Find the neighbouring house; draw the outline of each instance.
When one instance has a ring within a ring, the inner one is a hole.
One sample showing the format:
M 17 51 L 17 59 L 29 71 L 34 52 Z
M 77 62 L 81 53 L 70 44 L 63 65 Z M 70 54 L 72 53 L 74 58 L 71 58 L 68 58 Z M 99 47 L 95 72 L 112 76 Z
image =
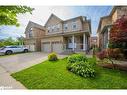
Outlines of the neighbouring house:
M 74 18 L 66 20 L 63 20 L 57 17 L 56 15 L 52 14 L 51 15 L 47 21 L 44 27 L 41 27 L 40 32 L 42 32 L 43 35 L 39 35 L 41 36 L 41 43 L 38 43 L 42 45 L 38 47 L 41 48 L 41 51 L 46 52 L 54 52 L 58 53 L 71 52 L 77 52 L 88 51 L 90 46 L 90 42 L 91 26 L 91 21 L 86 18 L 85 16 L 81 16 Z M 26 29 L 26 34 L 28 33 L 29 35 L 29 31 L 31 29 L 28 29 L 27 31 Z M 29 23 L 27 27 L 30 26 Z
M 25 34 L 26 36 L 24 40 L 25 46 L 31 51 L 41 51 L 41 40 L 45 34 L 46 29 L 42 26 L 31 21 L 30 20 L 25 30 Z
M 109 34 L 110 36 L 110 30 L 112 26 L 112 25 L 116 20 L 120 18 L 124 15 L 127 15 L 127 6 L 114 6 L 111 12 L 108 16 L 101 17 L 100 20 L 97 32 L 98 34 L 98 40 L 97 44 L 98 42 L 98 46 L 100 49 L 104 49 L 107 48 L 109 43 L 110 38 Z
M 90 37 L 90 48 L 92 48 L 94 46 L 98 47 L 97 46 L 97 36 L 94 36 Z

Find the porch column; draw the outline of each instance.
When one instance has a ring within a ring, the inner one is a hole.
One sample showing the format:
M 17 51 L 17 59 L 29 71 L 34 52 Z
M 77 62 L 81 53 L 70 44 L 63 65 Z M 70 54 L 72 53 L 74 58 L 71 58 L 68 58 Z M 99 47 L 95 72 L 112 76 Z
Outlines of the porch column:
M 110 37 L 110 29 L 109 27 L 107 33 L 108 31 L 108 42 L 106 48 L 108 48 Z
M 73 34 L 72 39 L 72 43 L 73 47 L 72 50 L 74 51 L 75 46 L 73 45 L 75 45 L 74 36 Z
M 108 28 L 108 42 L 110 39 L 110 28 Z
M 88 45 L 88 37 L 86 35 L 86 44 L 85 42 L 86 49 L 87 51 Z
M 83 50 L 86 51 L 86 36 L 84 32 L 83 37 Z

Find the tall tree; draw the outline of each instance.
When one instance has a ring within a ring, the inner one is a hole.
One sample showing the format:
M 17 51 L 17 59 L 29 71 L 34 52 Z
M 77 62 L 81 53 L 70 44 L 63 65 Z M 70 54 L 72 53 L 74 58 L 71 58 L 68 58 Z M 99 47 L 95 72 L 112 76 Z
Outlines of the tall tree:
M 0 25 L 14 25 L 19 26 L 18 19 L 17 20 L 17 15 L 21 13 L 22 14 L 27 13 L 27 12 L 31 14 L 33 13 L 31 12 L 35 9 L 25 6 L 0 6 Z
M 124 15 L 114 23 L 110 31 L 110 42 L 112 43 L 116 43 L 127 42 L 127 16 Z

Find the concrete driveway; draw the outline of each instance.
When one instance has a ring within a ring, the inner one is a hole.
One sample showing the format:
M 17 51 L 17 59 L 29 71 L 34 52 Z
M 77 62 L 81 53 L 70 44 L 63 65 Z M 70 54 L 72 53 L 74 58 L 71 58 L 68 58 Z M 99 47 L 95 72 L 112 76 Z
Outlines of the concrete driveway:
M 40 52 L 34 52 L 32 53 L 26 53 L 13 55 L 2 57 L 0 57 L 0 66 L 6 70 L 7 72 L 12 73 L 16 72 L 29 67 L 33 65 L 37 64 L 47 59 L 47 56 L 48 54 Z

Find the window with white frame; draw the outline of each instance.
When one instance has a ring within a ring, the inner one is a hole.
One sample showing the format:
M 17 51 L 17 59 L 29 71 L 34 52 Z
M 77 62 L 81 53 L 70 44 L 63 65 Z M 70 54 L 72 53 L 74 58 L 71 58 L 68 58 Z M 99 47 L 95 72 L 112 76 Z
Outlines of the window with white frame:
M 73 21 L 72 24 L 72 30 L 73 30 L 77 29 L 77 25 L 76 21 Z
M 56 27 L 56 31 L 59 31 L 60 29 L 60 24 L 57 24 Z
M 55 30 L 55 26 L 52 26 L 52 32 L 56 31 Z
M 47 27 L 49 33 L 50 32 L 58 32 L 60 29 L 60 24 L 56 24 L 58 25 L 54 25 Z
M 46 28 L 48 29 L 48 32 L 51 32 L 51 27 Z
M 66 31 L 68 28 L 68 24 L 64 24 L 63 27 L 64 27 L 64 31 Z
M 33 37 L 33 33 L 32 30 L 34 29 L 30 28 L 29 33 L 28 32 L 29 37 Z

